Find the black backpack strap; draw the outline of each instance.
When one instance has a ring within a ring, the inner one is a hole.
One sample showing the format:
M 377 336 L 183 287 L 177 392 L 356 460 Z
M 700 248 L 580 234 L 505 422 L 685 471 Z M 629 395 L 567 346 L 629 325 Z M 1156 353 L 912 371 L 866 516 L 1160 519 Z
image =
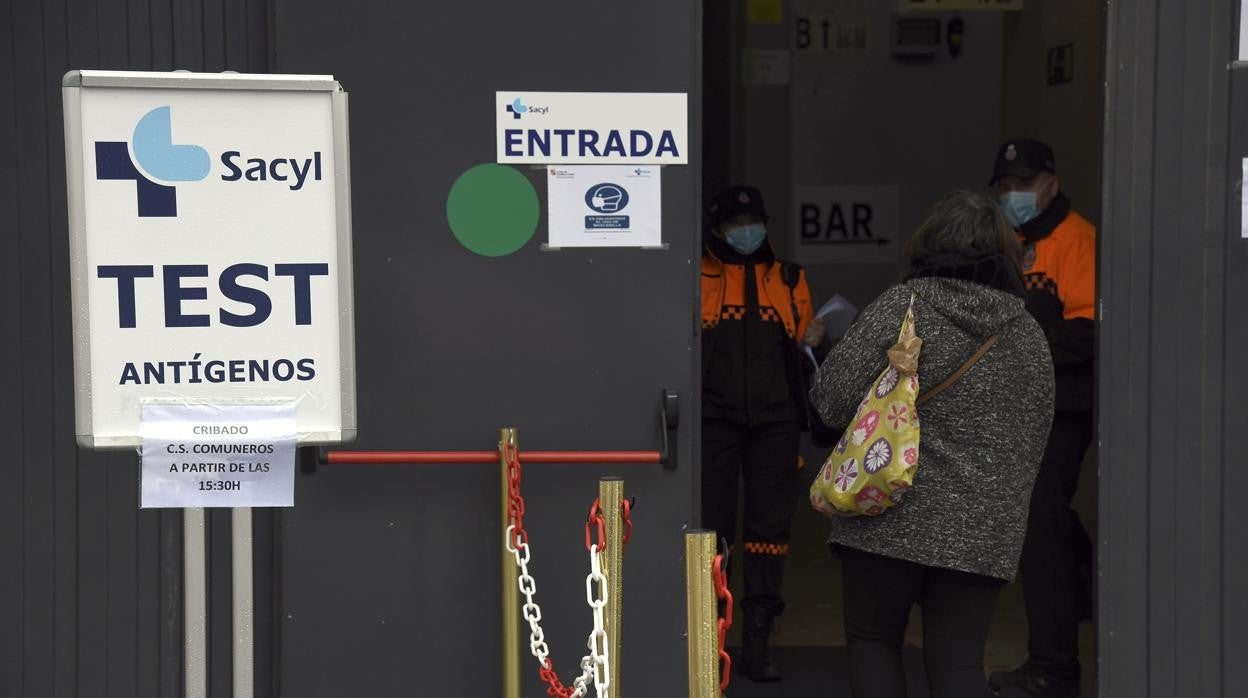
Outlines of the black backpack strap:
M 781 279 L 789 289 L 790 293 L 791 306 L 794 325 L 794 332 L 796 333 L 800 327 L 801 321 L 800 313 L 796 301 L 795 290 L 801 278 L 802 266 L 798 264 L 786 261 L 780 261 L 780 271 Z M 801 337 L 795 337 L 795 340 L 801 342 Z
M 802 269 L 801 265 L 786 261 L 780 261 L 780 272 L 783 282 L 789 287 L 791 292 L 796 288 L 799 282 Z

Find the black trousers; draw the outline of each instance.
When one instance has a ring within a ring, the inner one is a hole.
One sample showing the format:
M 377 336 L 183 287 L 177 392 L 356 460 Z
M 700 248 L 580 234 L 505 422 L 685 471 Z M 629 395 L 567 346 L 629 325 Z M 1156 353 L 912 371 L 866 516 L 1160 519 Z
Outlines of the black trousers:
M 849 654 L 851 691 L 854 698 L 905 698 L 907 691 L 901 649 L 912 606 L 917 602 L 922 610 L 924 661 L 932 698 L 985 698 L 989 695 L 983 668 L 984 653 L 998 595 L 1006 581 L 984 576 L 928 566 L 838 546 L 843 564 L 845 624 Z
M 1029 631 L 1029 656 L 1032 664 L 1058 676 L 1076 680 L 1080 672 L 1078 645 L 1079 602 L 1087 592 L 1081 587 L 1080 564 L 1091 564 L 1091 540 L 1071 505 L 1078 484 L 1081 467 L 1093 437 L 1094 423 L 1092 412 L 1057 412 L 1031 499 L 1028 526 L 1020 567 Z
M 702 525 L 715 531 L 731 545 L 735 540 L 740 480 L 744 481 L 744 517 L 743 546 L 744 595 L 740 602 L 742 608 L 762 607 L 773 615 L 782 614 L 784 607 L 781 592 L 783 565 L 788 553 L 792 519 L 797 502 L 798 462 L 800 427 L 794 421 L 744 427 L 725 420 L 704 420 L 702 434 Z

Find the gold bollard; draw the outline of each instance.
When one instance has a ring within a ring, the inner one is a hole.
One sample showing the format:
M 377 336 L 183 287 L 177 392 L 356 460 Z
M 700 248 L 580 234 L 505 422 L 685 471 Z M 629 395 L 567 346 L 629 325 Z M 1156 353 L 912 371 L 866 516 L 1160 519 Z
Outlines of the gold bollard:
M 506 536 L 509 517 L 509 478 L 504 446 L 518 446 L 518 431 L 514 428 L 503 428 L 500 433 L 499 453 L 501 476 L 501 523 L 503 542 L 501 559 L 502 627 L 502 698 L 521 698 L 521 686 L 519 628 L 520 612 L 518 578 L 514 557 L 507 549 Z
M 606 547 L 603 557 L 603 570 L 607 579 L 608 591 L 604 617 L 610 661 L 610 696 L 622 696 L 620 680 L 621 673 L 621 647 L 623 547 L 624 530 L 622 508 L 624 481 L 618 478 L 603 478 L 599 484 L 599 503 L 605 526 Z
M 718 653 L 717 599 L 712 578 L 711 567 L 717 551 L 716 532 L 698 530 L 686 532 L 685 544 L 687 599 L 687 629 L 689 698 L 721 698 Z

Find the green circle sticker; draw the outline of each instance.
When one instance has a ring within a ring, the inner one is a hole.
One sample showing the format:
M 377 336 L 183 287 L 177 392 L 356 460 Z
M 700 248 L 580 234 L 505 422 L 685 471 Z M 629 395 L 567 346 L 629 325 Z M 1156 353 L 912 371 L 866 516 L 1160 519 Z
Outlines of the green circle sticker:
M 511 254 L 522 248 L 536 232 L 540 213 L 539 197 L 531 181 L 522 173 L 513 167 L 486 162 L 468 169 L 453 184 L 447 198 L 446 210 L 448 223 L 454 236 L 468 250 L 482 256 L 497 257 Z

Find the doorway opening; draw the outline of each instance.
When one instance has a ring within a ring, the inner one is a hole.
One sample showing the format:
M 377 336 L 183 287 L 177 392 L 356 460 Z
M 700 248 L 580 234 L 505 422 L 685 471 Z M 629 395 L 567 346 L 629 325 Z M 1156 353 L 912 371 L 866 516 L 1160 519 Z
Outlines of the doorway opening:
M 1033 138 L 1053 146 L 1062 188 L 1079 214 L 1100 228 L 1106 5 L 1070 0 L 1027 2 L 1021 11 L 906 11 L 907 3 L 870 0 L 810 0 L 723 3 L 703 2 L 703 199 L 729 185 L 757 186 L 767 203 L 769 238 L 779 257 L 804 265 L 816 308 L 837 294 L 860 309 L 900 278 L 904 268 L 900 248 L 939 196 L 956 189 L 986 191 L 997 149 L 1009 139 Z M 755 684 L 738 675 L 733 678 L 733 696 L 847 695 L 840 569 L 825 547 L 826 520 L 809 506 L 805 491 L 827 454 L 804 439 L 801 454 L 806 463 L 782 589 L 787 606 L 772 640 L 786 671 L 783 683 Z M 1013 668 L 1027 659 L 1027 624 L 1020 583 L 1014 582 L 1002 593 L 984 661 L 987 672 Z M 1094 541 L 1097 528 L 1096 450 L 1088 449 L 1073 506 Z M 927 696 L 921 661 L 921 617 L 916 607 L 906 636 L 910 696 Z M 1096 696 L 1095 620 L 1080 623 L 1081 696 Z M 811 244 L 810 236 L 860 238 L 856 244 Z M 741 592 L 740 570 L 733 574 L 734 593 Z

